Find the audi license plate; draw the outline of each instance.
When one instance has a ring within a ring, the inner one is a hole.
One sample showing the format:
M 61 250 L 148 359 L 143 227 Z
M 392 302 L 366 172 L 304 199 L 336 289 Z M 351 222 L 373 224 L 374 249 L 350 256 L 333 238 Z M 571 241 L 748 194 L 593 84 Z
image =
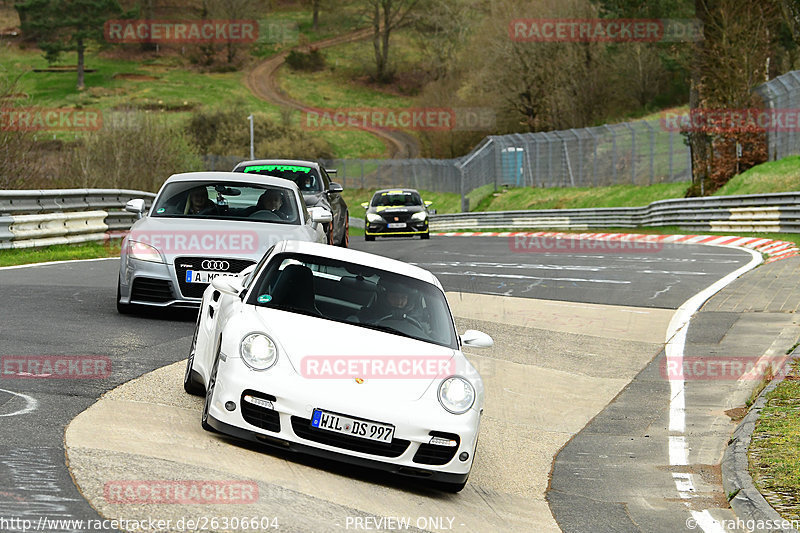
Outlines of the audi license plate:
M 198 270 L 187 270 L 185 280 L 188 283 L 197 283 L 208 284 L 215 278 L 222 275 L 232 275 L 231 273 L 225 272 L 202 271 Z
M 404 228 L 406 227 L 406 223 L 388 223 L 387 226 L 390 229 L 397 229 Z
M 345 416 L 338 414 L 325 411 L 319 409 L 315 409 L 312 416 L 311 425 L 312 427 L 360 438 L 377 441 L 385 443 L 392 443 L 394 431 L 394 426 Z

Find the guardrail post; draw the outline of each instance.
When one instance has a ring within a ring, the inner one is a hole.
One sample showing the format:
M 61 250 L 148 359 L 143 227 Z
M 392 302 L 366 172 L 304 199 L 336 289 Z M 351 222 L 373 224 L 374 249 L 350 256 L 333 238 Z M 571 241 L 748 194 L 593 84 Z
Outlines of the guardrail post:
M 649 130 L 650 136 L 650 147 L 649 170 L 649 185 L 652 185 L 654 181 L 654 176 L 655 142 L 655 131 L 648 121 L 643 122 Z
M 13 240 L 14 236 L 12 232 L 10 231 L 10 227 L 13 222 L 13 217 L 5 216 L 0 216 L 0 248 L 2 248 L 5 243 L 9 243 Z

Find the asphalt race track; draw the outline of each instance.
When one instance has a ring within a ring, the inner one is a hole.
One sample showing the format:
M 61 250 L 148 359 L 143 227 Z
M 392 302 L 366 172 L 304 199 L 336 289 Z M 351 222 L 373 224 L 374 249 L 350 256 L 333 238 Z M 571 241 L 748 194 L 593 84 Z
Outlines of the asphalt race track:
M 597 441 L 619 453 L 619 443 L 607 442 L 621 419 L 640 425 L 637 407 L 648 406 L 648 421 L 668 407 L 670 385 L 653 377 L 670 317 L 688 298 L 751 261 L 751 254 L 741 250 L 704 246 L 674 246 L 651 250 L 586 248 L 546 253 L 515 251 L 504 238 L 433 238 L 429 241 L 398 239 L 366 243 L 355 237 L 350 246 L 410 262 L 435 272 L 448 292 L 460 332 L 470 326 L 489 332 L 497 341 L 494 349 L 473 353 L 479 369 L 487 369 L 487 417 L 472 478 L 463 493 L 447 496 L 411 488 L 369 473 L 351 473 L 311 461 L 274 457 L 199 431 L 200 410 L 196 410 L 197 439 L 210 439 L 217 463 L 224 464 L 226 455 L 251 454 L 264 461 L 281 461 L 287 472 L 276 471 L 271 487 L 297 481 L 291 492 L 281 492 L 281 508 L 294 511 L 280 516 L 280 531 L 350 530 L 344 516 L 434 515 L 437 508 L 454 521 L 424 522 L 422 530 L 443 531 L 525 530 L 586 531 L 587 516 L 604 513 L 603 529 L 677 531 L 671 517 L 682 512 L 677 491 L 660 484 L 644 509 L 657 507 L 655 498 L 666 503 L 653 515 L 662 525 L 639 529 L 645 509 L 635 521 L 617 504 L 625 491 L 614 491 L 641 473 L 636 463 L 609 461 L 608 454 L 594 453 Z M 192 313 L 155 313 L 148 316 L 119 316 L 113 302 L 118 263 L 113 259 L 0 270 L 1 356 L 93 356 L 110 363 L 109 373 L 85 379 L 25 379 L 0 373 L 0 531 L 22 531 L 19 520 L 62 519 L 100 520 L 96 507 L 107 513 L 120 511 L 101 504 L 89 480 L 102 474 L 80 465 L 102 464 L 115 454 L 103 445 L 105 427 L 84 419 L 75 430 L 75 473 L 65 465 L 65 427 L 106 393 L 124 383 L 186 357 L 194 325 Z M 145 377 L 135 397 L 111 396 L 125 401 L 132 418 L 158 412 L 161 391 L 164 405 L 194 415 L 179 382 Z M 736 324 L 735 317 L 718 315 L 704 319 L 720 338 Z M 521 375 L 553 384 L 553 390 L 526 390 Z M 588 472 L 613 479 L 608 485 L 573 473 L 576 460 Z M 533 503 L 506 522 L 501 510 L 519 508 L 524 500 Z M 763 325 L 762 330 L 776 338 L 790 324 Z M 564 450 L 553 470 L 553 486 L 545 501 L 553 455 Z M 184 467 L 196 478 L 209 470 L 196 462 Z M 660 466 L 639 447 L 640 461 Z M 369 488 L 387 494 L 384 508 Z M 49 524 L 48 531 L 86 531 Z M 707 343 L 707 338 L 690 330 L 690 338 Z M 493 508 L 498 516 L 480 518 Z M 260 484 L 271 472 L 259 472 Z M 581 486 L 591 487 L 590 495 L 581 493 Z M 322 491 L 328 482 L 338 490 Z M 620 410 L 609 418 L 608 407 Z M 152 420 L 155 429 L 166 420 Z M 113 420 L 122 428 L 126 419 Z M 167 468 L 162 460 L 153 468 Z

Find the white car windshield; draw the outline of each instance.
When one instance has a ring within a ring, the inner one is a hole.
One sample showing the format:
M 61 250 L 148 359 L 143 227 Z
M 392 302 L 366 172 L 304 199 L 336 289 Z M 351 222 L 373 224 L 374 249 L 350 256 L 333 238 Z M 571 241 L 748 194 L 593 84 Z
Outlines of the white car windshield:
M 242 172 L 250 174 L 255 174 L 272 176 L 293 181 L 302 193 L 310 193 L 321 192 L 323 189 L 322 182 L 316 169 L 312 167 L 303 165 L 281 164 L 276 164 L 256 164 L 237 167 L 236 172 Z
M 423 203 L 418 193 L 409 191 L 389 191 L 387 192 L 379 192 L 374 195 L 371 202 L 371 207 L 379 207 L 383 206 L 388 207 L 417 206 L 422 205 Z
M 300 224 L 301 221 L 294 192 L 286 188 L 253 183 L 239 182 L 179 181 L 165 185 L 158 197 L 155 205 L 151 212 L 153 217 L 231 219 L 286 224 Z
M 457 349 L 456 335 L 448 304 L 442 291 L 434 285 L 406 276 L 361 265 L 313 256 L 297 254 L 280 254 L 272 259 L 253 286 L 248 302 L 253 305 L 274 308 L 314 316 L 387 332 Z

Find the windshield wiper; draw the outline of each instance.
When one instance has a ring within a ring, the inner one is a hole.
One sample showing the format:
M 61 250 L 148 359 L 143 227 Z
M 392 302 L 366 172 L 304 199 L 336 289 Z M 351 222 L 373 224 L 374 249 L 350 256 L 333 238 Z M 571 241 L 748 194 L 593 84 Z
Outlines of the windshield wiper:
M 356 325 L 367 328 L 385 332 L 398 335 L 416 340 L 421 340 L 426 341 L 426 339 L 419 338 L 406 333 L 396 329 L 388 326 L 365 323 L 348 322 L 348 323 Z

